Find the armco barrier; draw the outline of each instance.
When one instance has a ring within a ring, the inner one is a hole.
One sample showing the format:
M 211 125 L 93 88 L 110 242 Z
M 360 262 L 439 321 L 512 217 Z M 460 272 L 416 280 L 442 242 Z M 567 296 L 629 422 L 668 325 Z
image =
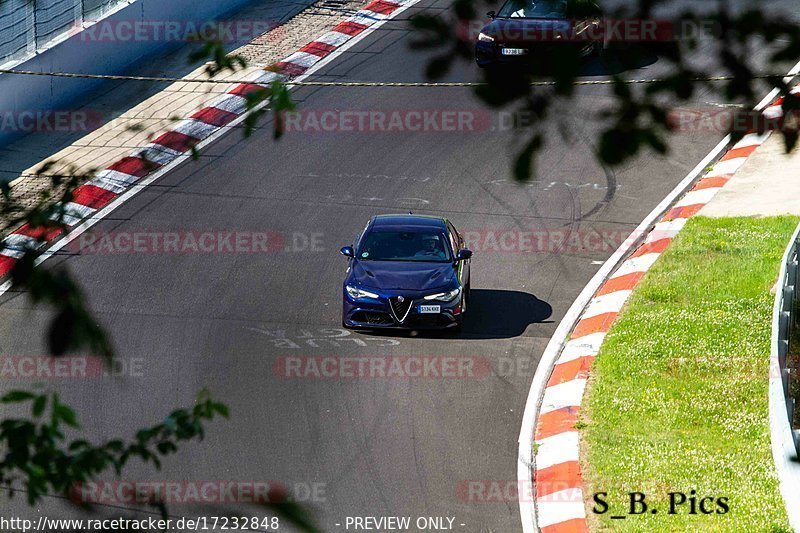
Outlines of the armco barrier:
M 118 40 L 114 39 L 88 40 L 81 34 L 89 29 L 93 23 L 84 23 L 82 31 L 72 31 L 54 45 L 21 62 L 3 65 L 4 68 L 42 72 L 62 72 L 104 74 L 125 74 L 127 68 L 149 55 L 178 47 L 184 43 L 153 39 Z M 103 82 L 102 80 L 7 74 L 0 74 L 0 111 L 11 114 L 31 111 L 64 109 Z M 143 23 L 153 21 L 177 21 L 214 19 L 240 8 L 254 0 L 130 0 L 100 20 L 103 24 L 132 23 Z M 13 129 L 9 131 L 0 131 L 0 147 L 24 134 Z
M 800 300 L 798 258 L 800 247 L 800 225 L 798 225 L 784 254 L 776 289 L 775 301 L 773 311 L 772 338 L 769 379 L 769 414 L 772 450 L 780 485 L 780 490 L 784 500 L 790 524 L 795 531 L 800 531 L 800 508 L 797 504 L 797 498 L 800 493 L 800 433 L 792 426 L 795 404 L 791 394 L 792 371 L 787 364 L 788 357 L 793 341 L 792 336 L 800 335 L 800 314 L 797 307 Z
M 13 61 L 19 61 L 49 47 L 52 43 L 69 30 L 79 25 L 85 20 L 95 20 L 129 2 L 129 0 L 5 0 L 0 3 L 0 66 Z
M 780 289 L 776 293 L 777 327 L 777 342 L 774 350 L 777 356 L 779 372 L 786 408 L 786 414 L 791 428 L 791 435 L 796 450 L 800 453 L 800 431 L 793 428 L 792 423 L 794 418 L 795 402 L 790 390 L 791 372 L 787 364 L 788 356 L 791 342 L 800 343 L 800 339 L 793 339 L 795 335 L 800 335 L 800 317 L 798 312 L 800 304 L 798 257 L 798 251 L 800 247 L 800 237 L 796 231 L 784 257 Z

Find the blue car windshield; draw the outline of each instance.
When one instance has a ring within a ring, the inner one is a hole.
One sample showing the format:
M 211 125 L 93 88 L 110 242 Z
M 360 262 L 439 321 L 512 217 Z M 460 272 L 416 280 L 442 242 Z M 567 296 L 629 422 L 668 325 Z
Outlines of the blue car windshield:
M 567 0 L 508 0 L 502 7 L 497 16 L 503 18 L 522 18 L 545 19 L 560 19 L 565 18 L 567 7 Z
M 415 231 L 373 230 L 365 236 L 357 254 L 358 260 L 379 261 L 406 261 L 429 262 L 452 262 L 451 253 L 444 232 L 438 232 L 430 230 Z

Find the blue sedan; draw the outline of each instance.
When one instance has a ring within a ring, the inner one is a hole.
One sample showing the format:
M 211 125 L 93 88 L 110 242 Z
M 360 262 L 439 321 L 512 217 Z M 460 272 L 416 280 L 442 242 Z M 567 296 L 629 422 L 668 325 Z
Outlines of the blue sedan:
M 460 332 L 469 299 L 471 251 L 465 248 L 463 238 L 448 220 L 438 217 L 408 214 L 404 215 L 381 215 L 373 217 L 351 246 L 342 247 L 341 253 L 350 259 L 343 286 L 343 327 L 350 328 L 452 329 Z

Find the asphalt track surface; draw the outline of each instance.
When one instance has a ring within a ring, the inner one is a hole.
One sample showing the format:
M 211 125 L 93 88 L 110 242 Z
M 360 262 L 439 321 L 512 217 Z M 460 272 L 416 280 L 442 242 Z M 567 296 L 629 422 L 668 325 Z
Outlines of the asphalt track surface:
M 303 501 L 310 486 L 317 492 L 307 504 L 324 531 L 342 530 L 347 516 L 454 516 L 457 531 L 507 532 L 521 529 L 516 499 L 483 503 L 471 500 L 463 489 L 467 480 L 494 480 L 501 486 L 515 481 L 518 431 L 529 386 L 541 352 L 567 308 L 616 244 L 586 251 L 572 247 L 529 253 L 499 249 L 486 240 L 488 234 L 537 235 L 629 232 L 723 136 L 717 132 L 673 134 L 668 156 L 645 154 L 617 169 L 602 168 L 592 156 L 598 124 L 591 114 L 611 101 L 606 87 L 581 87 L 551 120 L 552 135 L 538 162 L 539 181 L 522 186 L 512 182 L 509 169 L 521 139 L 466 88 L 300 88 L 293 93 L 301 109 L 391 111 L 448 110 L 477 112 L 492 125 L 479 131 L 425 132 L 289 132 L 276 143 L 268 121 L 246 141 L 238 129 L 144 190 L 93 228 L 99 232 L 270 231 L 281 249 L 263 253 L 81 253 L 69 248 L 48 261 L 50 266 L 65 264 L 84 286 L 92 308 L 111 332 L 122 365 L 137 368 L 123 377 L 66 380 L 46 383 L 77 409 L 88 435 L 96 440 L 121 436 L 157 422 L 175 406 L 188 405 L 203 386 L 231 407 L 231 420 L 212 423 L 203 443 L 187 445 L 158 472 L 133 465 L 124 477 L 139 480 L 279 480 Z M 410 211 L 446 215 L 460 230 L 481 235 L 472 263 L 472 301 L 463 335 L 375 335 L 344 332 L 340 327 L 341 282 L 347 263 L 338 253 L 374 213 Z M 275 374 L 275 361 L 284 356 L 472 357 L 492 371 L 468 378 L 286 378 Z M 324 80 L 423 81 L 427 54 L 409 51 L 406 15 L 426 9 L 444 9 L 447 3 L 425 0 L 384 26 L 314 76 Z M 0 340 L 3 354 L 41 355 L 49 313 L 31 307 L 24 294 L 9 292 L 0 302 Z M 49 516 L 81 516 L 55 497 L 38 509 Z M 656 59 L 624 75 L 655 77 L 665 72 L 663 61 Z M 473 64 L 458 64 L 446 81 L 470 81 L 478 78 Z M 221 514 L 192 504 L 170 505 L 172 515 Z M 19 500 L 3 503 L 4 515 L 37 516 Z M 719 102 L 712 95 L 698 94 L 693 105 L 705 109 Z M 564 142 L 558 134 L 558 121 L 566 125 L 573 139 Z M 110 516 L 124 511 L 110 506 L 104 509 Z

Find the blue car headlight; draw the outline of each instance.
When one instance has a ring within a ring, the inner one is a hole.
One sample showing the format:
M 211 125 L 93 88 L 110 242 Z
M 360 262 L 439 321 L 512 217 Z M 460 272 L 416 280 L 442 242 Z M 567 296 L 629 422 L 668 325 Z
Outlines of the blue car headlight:
M 461 292 L 461 288 L 459 287 L 455 289 L 447 292 L 443 292 L 424 296 L 424 300 L 434 300 L 446 302 L 450 302 L 457 298 Z
M 379 295 L 371 292 L 360 289 L 350 285 L 346 285 L 345 289 L 350 297 L 355 300 L 366 298 L 371 298 L 375 299 L 379 298 Z

